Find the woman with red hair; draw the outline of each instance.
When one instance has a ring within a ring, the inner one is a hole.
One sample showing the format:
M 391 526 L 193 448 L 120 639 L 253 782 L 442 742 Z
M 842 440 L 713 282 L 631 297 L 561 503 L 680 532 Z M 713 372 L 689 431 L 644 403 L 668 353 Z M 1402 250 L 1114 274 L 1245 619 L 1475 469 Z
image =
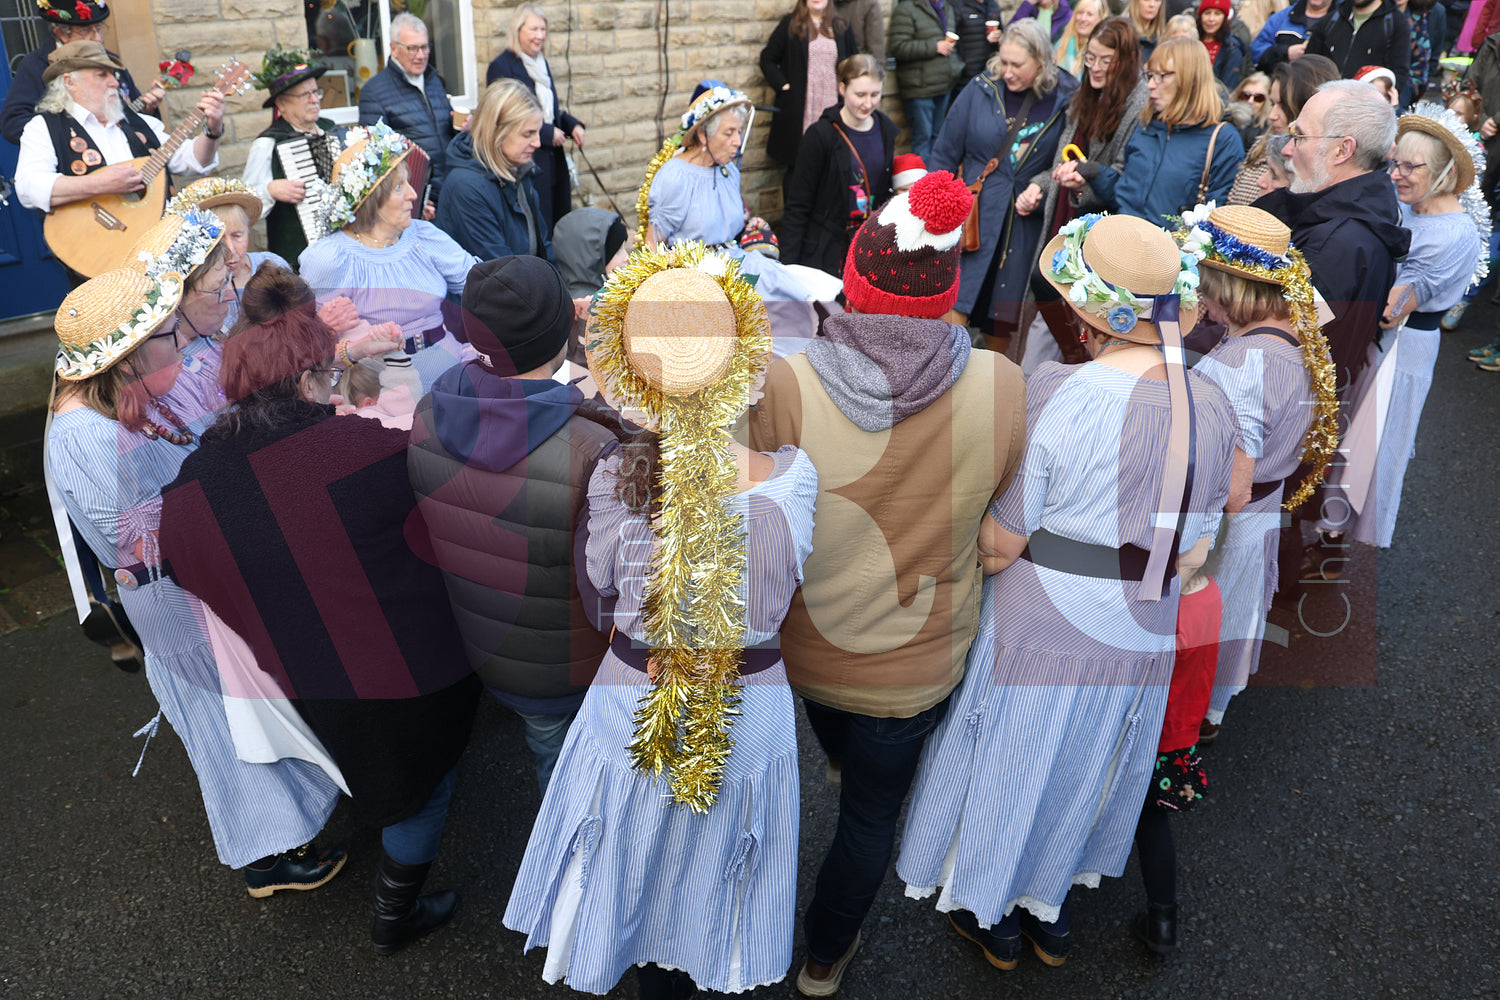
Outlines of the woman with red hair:
M 377 950 L 385 955 L 449 920 L 459 901 L 452 892 L 419 895 L 440 840 L 458 761 L 467 743 L 479 690 L 462 649 L 441 576 L 416 550 L 427 538 L 405 471 L 407 434 L 352 415 L 336 416 L 328 399 L 342 372 L 334 366 L 335 334 L 316 316 L 303 283 L 287 270 L 265 266 L 245 291 L 300 304 L 238 334 L 225 344 L 221 375 L 225 395 L 238 401 L 221 415 L 163 493 L 162 549 L 178 582 L 203 600 L 248 643 L 261 667 L 276 678 L 345 775 L 357 822 L 383 827 L 372 936 Z

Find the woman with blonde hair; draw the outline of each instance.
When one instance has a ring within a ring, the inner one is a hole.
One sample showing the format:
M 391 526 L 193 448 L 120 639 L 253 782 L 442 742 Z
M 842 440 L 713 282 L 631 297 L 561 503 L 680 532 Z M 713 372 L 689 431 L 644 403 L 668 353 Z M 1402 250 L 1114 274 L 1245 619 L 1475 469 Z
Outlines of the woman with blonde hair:
M 549 226 L 545 218 L 545 203 L 535 183 L 540 173 L 535 156 L 541 148 L 545 123 L 543 110 L 526 86 L 514 80 L 502 79 L 489 85 L 471 119 L 470 130 L 455 137 L 448 150 L 450 173 L 435 223 L 468 251 L 483 260 L 517 254 L 529 254 L 553 260 Z
M 1084 58 L 1090 37 L 1099 24 L 1108 16 L 1108 8 L 1103 0 L 1078 0 L 1069 19 L 1058 37 L 1054 50 L 1054 58 L 1059 66 L 1074 76 L 1081 78 L 1084 71 Z
M 1128 0 L 1123 15 L 1130 20 L 1138 36 L 1143 61 L 1149 58 L 1158 44 L 1167 39 L 1167 5 L 1164 0 Z
M 585 130 L 583 123 L 560 106 L 558 92 L 543 52 L 548 30 L 548 19 L 538 4 L 527 2 L 519 5 L 513 13 L 509 33 L 509 45 L 489 65 L 485 82 L 489 85 L 506 78 L 515 80 L 531 91 L 541 111 L 542 121 L 538 135 L 539 145 L 533 160 L 535 167 L 533 180 L 542 209 L 544 230 L 549 241 L 556 222 L 571 209 L 571 189 L 566 158 L 563 149 L 565 137 L 570 138 L 580 149 L 584 146 Z
M 1225 200 L 1245 152 L 1238 130 L 1222 122 L 1223 106 L 1205 47 L 1194 39 L 1170 39 L 1156 48 L 1147 62 L 1146 82 L 1150 102 L 1127 146 L 1123 170 L 1104 165 L 1090 182 L 1096 194 L 1116 212 L 1137 216 L 1158 225 L 1198 203 Z

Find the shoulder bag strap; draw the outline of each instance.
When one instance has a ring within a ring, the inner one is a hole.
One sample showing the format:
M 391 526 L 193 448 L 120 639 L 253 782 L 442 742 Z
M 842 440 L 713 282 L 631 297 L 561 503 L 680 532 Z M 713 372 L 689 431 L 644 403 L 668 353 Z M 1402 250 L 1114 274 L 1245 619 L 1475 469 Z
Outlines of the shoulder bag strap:
M 1209 185 L 1212 160 L 1218 134 L 1225 127 L 1225 123 L 1220 122 L 1215 128 L 1211 135 L 1198 188 L 1196 204 L 1204 204 Z
M 996 153 L 987 163 L 976 180 L 969 185 L 970 190 L 977 195 L 982 188 L 984 180 L 999 166 L 1001 159 L 1010 149 L 1017 125 L 1024 124 L 1035 101 L 1035 93 L 1029 91 L 1021 107 L 1015 117 L 1006 119 L 1006 129 L 999 148 Z M 999 97 L 1001 101 L 1003 112 L 1003 97 Z
M 869 197 L 873 199 L 874 195 L 872 191 L 868 172 L 856 148 L 841 126 L 834 122 L 833 127 L 847 145 L 860 171 L 862 182 Z

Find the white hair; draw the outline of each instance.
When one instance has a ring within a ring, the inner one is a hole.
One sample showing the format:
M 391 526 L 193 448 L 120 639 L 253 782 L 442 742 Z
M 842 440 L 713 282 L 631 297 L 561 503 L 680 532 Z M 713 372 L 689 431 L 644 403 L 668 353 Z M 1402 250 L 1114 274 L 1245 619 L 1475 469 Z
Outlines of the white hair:
M 702 131 L 705 139 L 712 138 L 717 132 L 727 118 L 731 116 L 736 117 L 740 125 L 744 126 L 748 117 L 749 109 L 743 105 L 738 105 L 712 115 L 703 125 Z
M 424 37 L 428 37 L 429 33 L 426 24 L 419 18 L 409 12 L 402 12 L 391 19 L 390 26 L 390 39 L 393 44 L 401 37 L 401 32 L 408 29 L 418 32 Z
M 66 88 L 65 77 L 69 74 L 62 74 L 46 84 L 42 97 L 38 100 L 34 107 L 34 113 L 43 113 L 66 112 L 72 103 L 72 99 Z
M 1322 130 L 1327 135 L 1352 137 L 1355 141 L 1355 162 L 1365 171 L 1377 170 L 1387 159 L 1397 134 L 1397 122 L 1394 110 L 1379 91 L 1368 84 L 1352 80 L 1337 80 L 1324 83 L 1318 89 L 1319 93 L 1328 92 L 1335 98 L 1324 112 Z

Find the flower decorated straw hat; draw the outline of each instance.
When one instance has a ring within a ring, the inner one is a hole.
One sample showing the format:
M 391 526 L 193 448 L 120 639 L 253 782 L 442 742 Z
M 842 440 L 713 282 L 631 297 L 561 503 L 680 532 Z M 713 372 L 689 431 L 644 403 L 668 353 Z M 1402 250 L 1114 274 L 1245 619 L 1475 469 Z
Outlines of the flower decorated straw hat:
M 1090 327 L 1117 338 L 1143 344 L 1161 344 L 1161 333 L 1153 317 L 1157 315 L 1159 297 L 1179 296 L 1178 319 L 1182 330 L 1191 330 L 1199 317 L 1197 260 L 1182 253 L 1167 231 L 1133 216 L 1089 214 L 1071 221 L 1044 247 L 1041 257 L 1043 274 Z
M 1199 265 L 1231 273 L 1251 280 L 1282 285 L 1282 272 L 1294 264 L 1290 256 L 1291 236 L 1290 228 L 1268 212 L 1248 206 L 1222 206 L 1204 210 L 1202 219 L 1196 212 L 1184 213 L 1184 225 L 1189 229 L 1182 248 L 1199 257 Z
M 134 349 L 169 318 L 180 300 L 183 288 L 182 276 L 174 274 L 155 279 L 134 268 L 121 268 L 100 274 L 74 289 L 63 302 L 55 315 L 54 325 L 60 341 L 55 373 L 61 380 L 73 382 L 87 380 L 109 369 Z
M 287 49 L 278 45 L 265 54 L 260 72 L 256 73 L 253 78 L 257 86 L 267 90 L 269 95 L 263 103 L 263 108 L 272 108 L 279 95 L 307 79 L 320 77 L 328 71 L 328 67 L 318 62 L 317 53 L 307 49 Z
M 167 214 L 139 238 L 121 265 L 155 278 L 171 273 L 184 279 L 200 266 L 223 237 L 224 229 L 222 221 L 210 211 L 190 208 L 179 214 Z
M 193 208 L 209 210 L 225 205 L 236 205 L 244 211 L 249 225 L 254 225 L 260 216 L 262 206 L 260 199 L 249 186 L 237 178 L 225 177 L 207 177 L 198 180 L 181 189 L 165 206 L 166 213 L 180 215 Z
M 682 145 L 687 146 L 700 139 L 702 128 L 709 119 L 722 112 L 737 106 L 753 108 L 753 103 L 745 93 L 721 84 L 715 84 L 702 91 L 691 103 L 689 109 L 681 116 L 680 127 L 682 135 Z
M 345 137 L 345 147 L 333 164 L 330 183 L 325 187 L 321 208 L 330 232 L 354 221 L 359 208 L 381 182 L 402 163 L 412 149 L 411 141 L 381 120 L 368 128 L 357 126 L 349 129 Z

